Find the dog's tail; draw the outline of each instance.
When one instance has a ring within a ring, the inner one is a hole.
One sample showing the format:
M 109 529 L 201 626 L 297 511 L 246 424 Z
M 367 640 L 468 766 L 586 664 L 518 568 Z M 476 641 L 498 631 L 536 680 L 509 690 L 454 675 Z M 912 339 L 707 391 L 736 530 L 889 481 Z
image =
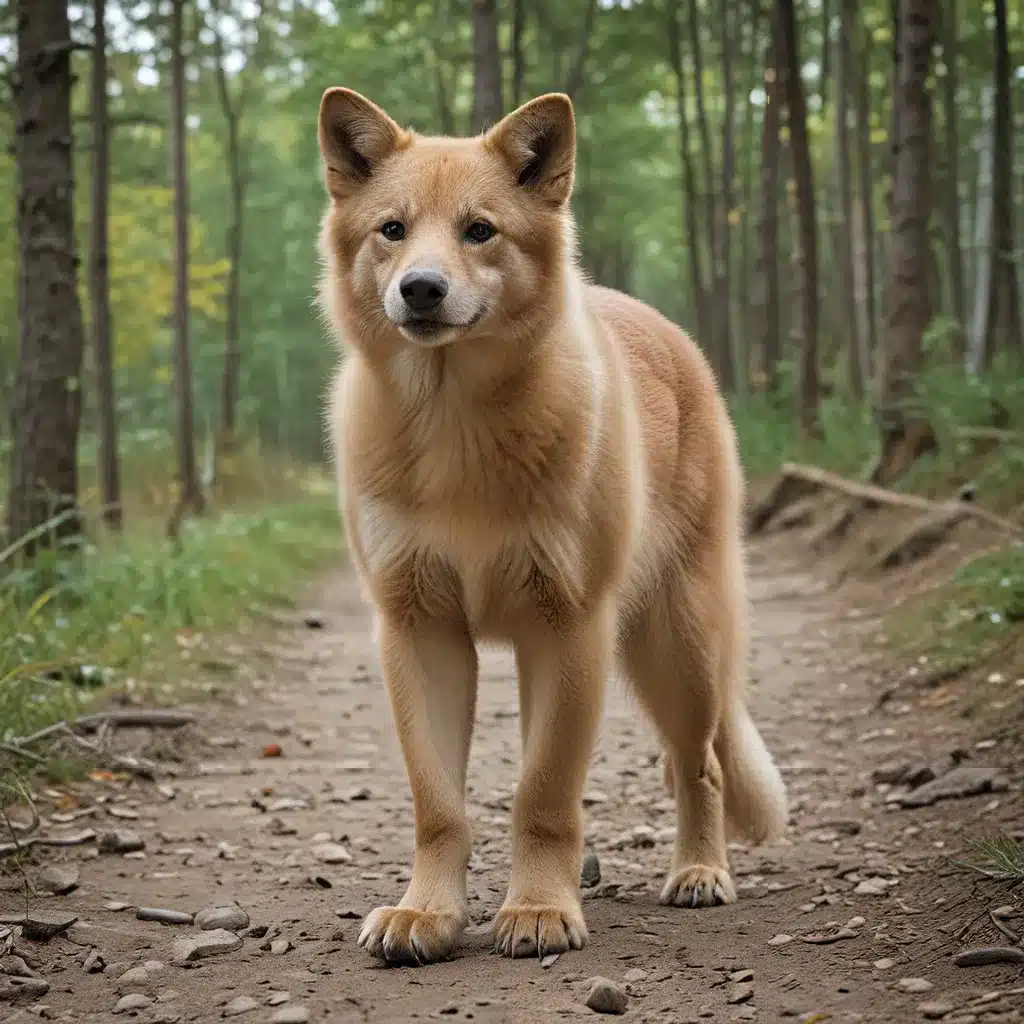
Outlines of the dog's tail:
M 736 697 L 731 702 L 720 723 L 714 747 L 723 774 L 725 811 L 729 831 L 757 843 L 779 838 L 784 832 L 788 821 L 788 802 L 783 779 L 747 709 L 740 698 Z

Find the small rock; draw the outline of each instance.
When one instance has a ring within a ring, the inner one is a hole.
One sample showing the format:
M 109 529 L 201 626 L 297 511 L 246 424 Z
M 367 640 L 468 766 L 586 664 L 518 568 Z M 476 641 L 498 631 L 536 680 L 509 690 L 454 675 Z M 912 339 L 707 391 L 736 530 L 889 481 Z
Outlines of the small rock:
M 232 932 L 238 932 L 249 927 L 250 920 L 248 914 L 240 907 L 236 905 L 223 905 L 204 909 L 195 915 L 195 924 L 201 929 L 207 931 L 211 930 L 222 929 Z
M 727 1003 L 731 1005 L 737 1005 L 745 1003 L 749 1001 L 753 998 L 754 992 L 753 986 L 747 982 L 743 984 L 736 984 L 731 987 L 727 996 Z
M 308 1009 L 299 1005 L 285 1005 L 273 1015 L 272 1020 L 275 1024 L 306 1024 L 310 1018 L 310 1014 Z
M 980 794 L 1005 790 L 1007 786 L 1006 780 L 999 777 L 994 773 L 991 767 L 971 761 L 966 761 L 947 773 L 900 797 L 898 802 L 905 807 L 920 807 L 929 806 L 941 800 L 963 798 Z
M 543 957 L 540 962 L 541 969 L 549 969 L 556 963 L 560 956 L 558 953 L 552 953 Z
M 897 884 L 898 880 L 893 878 L 879 877 L 870 877 L 859 882 L 854 891 L 855 894 L 876 896 L 885 895 L 891 888 Z
M 39 887 L 45 891 L 55 895 L 65 895 L 78 888 L 79 872 L 78 868 L 74 866 L 51 865 L 42 872 L 39 879 Z
M 119 854 L 138 852 L 145 849 L 145 841 L 136 833 L 126 830 L 113 830 L 100 836 L 98 843 L 98 849 L 100 853 Z
M 778 933 L 773 938 L 768 941 L 768 945 L 777 947 L 785 945 L 793 941 L 793 936 L 783 933 Z
M 291 994 L 286 991 L 274 991 L 276 992 L 271 992 L 267 1000 L 267 1004 L 270 1006 L 279 1006 L 288 1002 L 291 998 Z
M 933 988 L 933 984 L 922 978 L 911 978 L 901 978 L 896 986 L 902 991 L 911 994 L 920 994 L 929 991 Z
M 208 957 L 237 950 L 242 947 L 242 940 L 232 932 L 222 929 L 205 931 L 198 935 L 179 938 L 173 945 L 173 960 L 178 963 L 193 962 Z
M 225 1018 L 230 1017 L 238 1016 L 258 1008 L 259 1004 L 254 998 L 245 995 L 241 995 L 230 1001 L 223 1009 L 222 1014 Z
M 360 912 L 349 908 L 335 910 L 335 915 L 342 920 L 357 920 L 361 919 L 362 915 Z
M 352 862 L 352 856 L 343 845 L 331 842 L 324 842 L 313 847 L 312 853 L 315 858 L 322 863 L 331 865 L 348 863 Z
M 264 924 L 260 924 L 258 925 L 254 925 L 245 930 L 244 937 L 251 938 L 261 938 L 265 937 L 270 928 Z
M 116 981 L 116 986 L 119 990 L 124 989 L 144 987 L 150 983 L 151 979 L 151 973 L 143 966 L 131 968 L 119 976 Z
M 86 973 L 102 973 L 106 965 L 103 956 L 95 949 L 91 949 L 87 955 L 82 967 Z
M 78 921 L 78 916 L 73 914 L 64 914 L 48 915 L 31 913 L 26 916 L 22 926 L 22 934 L 25 939 L 37 942 L 47 942 L 52 937 L 65 931 Z
M 934 1001 L 919 1004 L 918 1010 L 925 1019 L 933 1020 L 940 1019 L 953 1011 L 954 1007 L 952 1003 L 944 1001 Z
M 752 981 L 754 977 L 753 971 L 746 969 L 741 969 L 731 973 L 729 976 L 729 981 L 735 984 Z
M 802 941 L 813 944 L 831 944 L 843 940 L 857 938 L 860 934 L 855 930 L 848 927 L 835 927 L 825 932 L 821 932 L 808 934 L 801 937 Z
M 50 989 L 50 983 L 43 978 L 30 978 L 11 976 L 0 974 L 0 1003 L 22 1000 L 35 1000 L 47 994 Z
M 185 912 L 162 908 L 139 907 L 136 912 L 136 919 L 143 921 L 151 921 L 169 925 L 189 925 L 193 923 L 193 914 Z
M 884 958 L 874 962 L 873 967 L 878 970 L 882 971 L 891 969 L 895 965 L 895 961 L 890 958 Z
M 1004 963 L 1017 964 L 1024 964 L 1024 949 L 1013 947 L 983 947 L 961 951 L 954 959 L 954 964 L 959 967 L 970 967 Z
M 601 880 L 601 872 L 599 860 L 596 853 L 593 849 L 589 848 L 585 851 L 582 863 L 580 885 L 584 888 L 592 888 L 598 885 Z
M 332 942 L 340 942 L 345 941 L 345 932 L 341 929 L 336 929 L 332 932 L 331 939 Z M 557 954 L 550 954 L 552 955 L 557 957 Z
M 628 997 L 623 988 L 607 978 L 596 977 L 591 980 L 589 989 L 585 1002 L 586 1006 L 598 1013 L 620 1015 L 625 1013 L 628 1005 Z
M 111 901 L 104 904 L 104 909 L 111 912 L 121 912 L 128 909 L 131 909 L 131 904 L 117 901 Z
M 135 1012 L 146 1008 L 150 1006 L 155 1002 L 154 998 L 140 993 L 133 993 L 121 997 L 115 1005 L 112 1012 L 116 1014 Z
M 290 951 L 292 946 L 289 940 L 285 938 L 274 939 L 270 944 L 270 951 L 272 955 L 283 955 Z

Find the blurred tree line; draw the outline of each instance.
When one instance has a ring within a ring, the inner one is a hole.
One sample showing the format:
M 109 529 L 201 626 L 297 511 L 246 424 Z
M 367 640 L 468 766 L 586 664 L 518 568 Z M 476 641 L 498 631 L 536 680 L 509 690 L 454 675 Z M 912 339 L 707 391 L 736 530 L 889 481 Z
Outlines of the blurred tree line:
M 321 400 L 334 355 L 314 312 L 317 231 L 324 204 L 314 126 L 320 94 L 330 84 L 353 86 L 420 133 L 470 133 L 539 92 L 567 91 L 577 106 L 579 151 L 575 206 L 583 264 L 592 278 L 647 300 L 696 334 L 730 395 L 766 394 L 791 409 L 793 421 L 809 437 L 820 429 L 820 403 L 833 395 L 874 407 L 881 441 L 874 478 L 890 481 L 934 440 L 909 401 L 925 354 L 975 374 L 1022 344 L 1021 319 L 1022 45 L 1024 11 L 1005 0 L 143 0 L 0 0 L 0 254 L 0 429 L 9 469 L 8 534 L 15 541 L 46 520 L 75 532 L 78 449 L 95 453 L 106 520 L 120 526 L 119 452 L 174 436 L 179 479 L 174 523 L 203 504 L 203 491 L 234 446 L 253 439 L 303 460 L 322 456 Z

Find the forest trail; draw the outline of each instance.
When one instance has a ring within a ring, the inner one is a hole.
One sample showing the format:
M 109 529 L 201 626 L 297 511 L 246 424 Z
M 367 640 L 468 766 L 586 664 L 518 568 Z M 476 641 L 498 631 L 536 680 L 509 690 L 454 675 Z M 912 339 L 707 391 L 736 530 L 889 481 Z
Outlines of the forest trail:
M 145 851 L 120 856 L 69 850 L 63 860 L 81 871 L 78 890 L 32 903 L 32 911 L 75 913 L 80 922 L 44 945 L 17 940 L 51 990 L 7 1019 L 210 1021 L 233 1015 L 246 1022 L 397 1022 L 431 1018 L 524 1024 L 588 1016 L 586 980 L 598 974 L 622 985 L 630 995 L 625 1020 L 672 1024 L 707 1021 L 1024 1021 L 1024 967 L 955 968 L 951 956 L 968 945 L 1006 945 L 986 911 L 1012 901 L 1009 891 L 952 873 L 948 859 L 974 837 L 1020 826 L 1019 779 L 997 744 L 969 742 L 969 763 L 989 793 L 912 809 L 897 807 L 878 772 L 896 765 L 930 765 L 968 742 L 947 708 L 878 698 L 891 679 L 875 639 L 880 624 L 869 608 L 853 609 L 806 572 L 807 551 L 774 537 L 753 545 L 751 563 L 754 634 L 751 697 L 754 714 L 791 787 L 792 825 L 784 843 L 730 853 L 741 900 L 734 906 L 698 912 L 665 908 L 656 902 L 670 854 L 674 812 L 663 787 L 657 744 L 619 686 L 613 686 L 587 789 L 587 833 L 601 859 L 602 882 L 585 893 L 590 945 L 545 967 L 535 960 L 511 961 L 490 955 L 486 929 L 507 882 L 509 803 L 520 756 L 511 656 L 485 652 L 468 793 L 475 840 L 470 879 L 472 925 L 455 960 L 426 968 L 384 968 L 356 946 L 360 918 L 374 906 L 399 899 L 411 864 L 412 803 L 372 645 L 368 615 L 352 573 L 342 569 L 315 594 L 324 628 L 288 628 L 263 643 L 262 686 L 230 701 L 200 706 L 202 756 L 187 756 L 164 797 L 146 782 L 121 788 L 88 819 L 97 829 L 128 828 L 145 838 Z M 175 940 L 208 932 L 136 919 L 136 906 L 194 911 L 236 901 L 267 934 L 242 939 L 241 947 L 183 967 L 172 963 Z M 95 949 L 107 967 L 90 974 L 82 964 Z M 0 893 L 5 912 L 20 899 L 8 888 Z M 280 744 L 281 757 L 261 756 L 270 743 Z M 997 775 L 1010 769 L 1009 793 Z

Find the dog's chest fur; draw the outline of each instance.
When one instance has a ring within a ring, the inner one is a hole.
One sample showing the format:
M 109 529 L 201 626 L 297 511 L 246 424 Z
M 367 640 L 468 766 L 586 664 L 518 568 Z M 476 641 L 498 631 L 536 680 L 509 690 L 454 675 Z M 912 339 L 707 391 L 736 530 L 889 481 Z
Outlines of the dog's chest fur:
M 586 436 L 575 436 L 563 423 L 574 421 L 559 409 L 516 402 L 495 403 L 474 415 L 459 407 L 439 388 L 408 407 L 401 430 L 377 438 L 370 461 L 364 446 L 348 518 L 373 587 L 386 603 L 414 604 L 427 614 L 447 615 L 459 608 L 476 634 L 500 637 L 523 621 L 538 616 L 555 624 L 584 599 L 584 549 L 588 524 L 584 509 L 581 467 L 586 461 Z

